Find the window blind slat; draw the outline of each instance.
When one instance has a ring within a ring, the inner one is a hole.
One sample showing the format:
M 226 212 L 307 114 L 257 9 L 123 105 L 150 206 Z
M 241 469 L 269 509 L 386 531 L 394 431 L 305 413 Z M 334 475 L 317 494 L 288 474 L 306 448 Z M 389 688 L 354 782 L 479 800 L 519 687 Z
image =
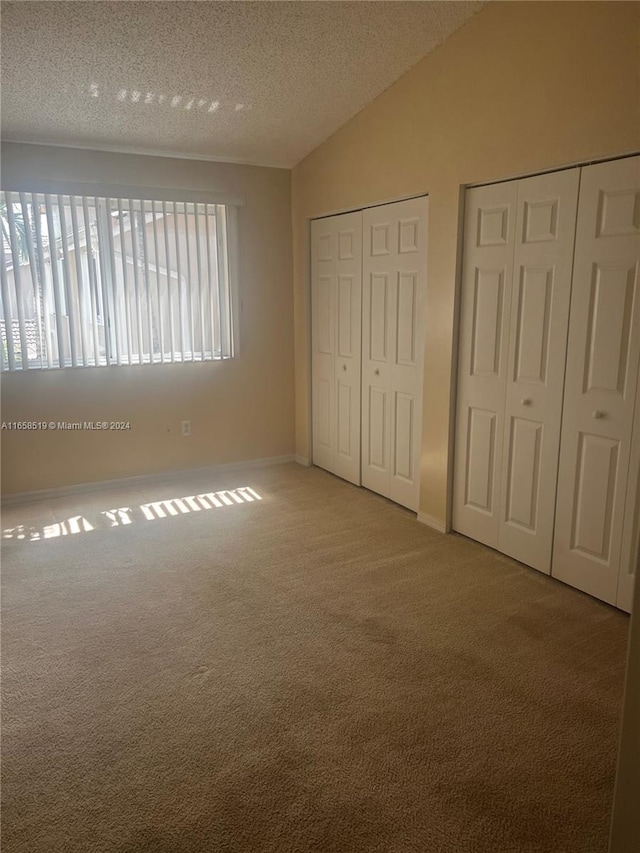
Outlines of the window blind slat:
M 144 284 L 144 298 L 146 306 L 146 310 L 144 318 L 146 320 L 148 337 L 149 360 L 151 364 L 154 360 L 154 350 L 152 324 L 152 302 L 150 292 L 150 272 L 149 263 L 146 213 L 144 205 L 141 203 L 142 239 L 143 262 Z
M 106 198 L 104 207 L 103 216 L 109 247 L 108 255 L 109 259 L 109 265 L 110 285 L 108 293 L 109 307 L 107 314 L 109 339 L 115 347 L 117 364 L 122 365 L 126 353 L 123 349 L 123 342 L 117 317 L 121 317 L 120 306 L 120 289 L 117 284 L 117 268 L 115 252 L 114 219 L 111 214 L 114 199 Z
M 133 344 L 132 327 L 130 305 L 130 297 L 127 271 L 126 248 L 124 233 L 124 211 L 122 205 L 122 199 L 117 199 L 117 211 L 119 227 L 119 236 L 121 260 L 122 272 L 122 300 L 118 303 L 124 317 L 124 323 L 126 334 L 122 348 L 125 355 L 124 360 L 126 364 L 132 364 L 133 352 Z M 118 325 L 116 322 L 116 337 L 118 334 Z
M 45 200 L 45 211 L 47 226 L 48 245 L 52 276 L 56 324 L 56 336 L 58 344 L 58 365 L 64 366 L 67 356 L 67 348 L 64 336 L 62 306 L 62 292 L 56 244 L 56 233 L 51 198 L 47 196 Z
M 213 285 L 215 270 L 213 266 L 212 255 L 212 235 L 210 234 L 209 217 L 209 207 L 205 206 L 205 228 L 206 242 L 207 270 L 208 274 L 207 278 L 210 297 L 210 304 L 208 312 L 207 311 L 211 334 L 211 347 L 212 355 L 215 355 L 216 346 L 217 342 L 215 332 L 215 321 L 213 308 L 214 300 Z M 218 304 L 218 310 L 214 313 L 219 317 L 220 312 L 219 301 Z
M 178 308 L 179 336 L 181 360 L 184 361 L 184 337 L 183 294 L 180 247 L 179 242 L 179 231 L 178 214 L 175 201 L 173 203 L 173 218 L 176 252 L 177 291 L 178 301 Z
M 216 229 L 216 255 L 217 263 L 220 324 L 221 350 L 223 354 L 227 352 L 229 343 L 228 308 L 226 297 L 227 271 L 227 261 L 226 252 L 224 207 L 216 205 L 216 217 L 215 221 Z
M 44 345 L 48 369 L 53 367 L 52 350 L 54 343 L 51 326 L 52 307 L 50 303 L 49 289 L 47 281 L 42 231 L 40 200 L 36 194 L 31 194 L 32 206 L 35 227 L 37 263 L 40 282 L 40 295 L 42 302 L 42 308 L 45 340 Z
M 72 295 L 67 240 L 67 225 L 63 197 L 59 195 L 57 197 L 59 221 L 60 225 L 60 236 L 62 252 L 62 265 L 67 323 L 67 327 L 72 366 L 74 367 L 78 366 L 76 338 L 76 319 Z
M 189 344 L 190 361 L 194 361 L 195 340 L 194 333 L 193 310 L 192 280 L 191 261 L 191 255 L 188 240 L 188 236 L 190 232 L 189 223 L 189 205 L 184 204 L 185 235 L 187 270 L 187 281 L 186 294 L 187 310 L 189 326 L 189 335 L 190 339 Z M 180 229 L 176 229 L 177 234 Z
M 85 234 L 85 240 L 90 298 L 91 323 L 93 358 L 93 363 L 97 365 L 101 363 L 99 344 L 99 337 L 97 324 L 98 306 L 98 290 L 96 278 L 96 270 L 94 264 L 93 245 L 88 201 L 86 197 L 82 197 L 82 206 Z
M 238 333 L 238 314 L 236 308 L 239 303 L 238 289 L 231 286 L 232 281 L 238 282 L 239 275 L 238 270 L 239 263 L 237 242 L 238 226 L 238 208 L 234 206 L 224 207 L 226 220 L 225 243 L 227 259 L 227 279 L 225 284 L 229 330 L 228 357 L 236 352 Z
M 204 360 L 206 351 L 205 342 L 205 307 L 203 301 L 203 295 L 202 278 L 203 280 L 201 249 L 200 232 L 200 211 L 196 208 L 194 212 L 194 225 L 196 245 L 197 274 L 198 286 L 198 304 L 199 310 L 198 314 L 200 322 L 200 346 L 198 350 L 200 359 Z
M 80 242 L 77 212 L 76 201 L 76 197 L 70 197 L 70 206 L 76 273 L 76 284 L 79 306 L 79 326 L 82 360 L 82 365 L 87 367 L 88 363 L 87 330 L 84 319 L 86 315 L 87 304 L 86 295 L 86 280 L 83 274 L 82 267 L 81 247 Z
M 7 205 L 6 205 L 9 229 L 13 267 L 13 289 L 16 300 L 16 306 L 19 323 L 19 335 L 21 350 L 21 355 L 20 360 L 22 369 L 28 369 L 28 346 L 24 314 L 23 293 L 21 282 L 20 257 L 18 251 L 18 242 L 14 211 L 13 210 L 13 193 L 7 193 Z
M 170 362 L 175 362 L 174 326 L 173 297 L 171 283 L 171 267 L 167 215 L 167 205 L 163 200 L 162 205 L 163 225 L 165 246 L 166 264 L 166 272 L 167 300 L 169 312 Z
M 113 316 L 111 307 L 110 296 L 113 292 L 115 277 L 115 263 L 113 237 L 109 213 L 111 200 L 107 198 L 103 200 L 95 198 L 98 245 L 99 250 L 98 255 L 101 276 L 103 300 L 105 349 L 106 363 L 112 365 L 114 356 L 114 342 L 116 364 L 121 364 L 121 358 L 118 335 L 112 336 L 109 317 Z
M 160 358 L 161 363 L 165 361 L 165 351 L 164 324 L 162 306 L 161 287 L 159 267 L 160 261 L 158 234 L 158 226 L 156 208 L 156 202 L 152 201 L 151 206 L 153 221 L 154 254 L 155 258 L 156 274 L 156 286 L 158 302 L 158 318 L 157 323 L 158 327 Z
M 8 277 L 5 254 L 3 244 L 3 249 L 0 255 L 0 290 L 2 297 L 2 314 L 4 321 L 4 325 L 6 344 L 6 362 L 9 370 L 15 370 L 16 366 L 15 345 L 12 325 L 12 320 L 11 303 L 9 294 Z M 2 361 L 3 369 L 5 366 L 5 354 L 3 345 L 3 357 Z
M 19 193 L 20 206 L 25 234 L 26 247 L 29 260 L 29 267 L 33 300 L 35 329 L 37 338 L 37 350 L 34 360 L 39 367 L 43 359 L 44 347 L 44 338 L 42 326 L 42 310 L 41 289 L 39 285 L 33 238 L 33 226 L 25 193 Z
M 135 212 L 133 199 L 129 199 L 129 206 L 130 228 L 134 276 L 136 315 L 135 330 L 137 337 L 138 355 L 136 361 L 141 364 L 144 360 L 144 349 L 142 325 L 142 312 L 138 262 L 139 258 L 138 251 L 138 237 Z

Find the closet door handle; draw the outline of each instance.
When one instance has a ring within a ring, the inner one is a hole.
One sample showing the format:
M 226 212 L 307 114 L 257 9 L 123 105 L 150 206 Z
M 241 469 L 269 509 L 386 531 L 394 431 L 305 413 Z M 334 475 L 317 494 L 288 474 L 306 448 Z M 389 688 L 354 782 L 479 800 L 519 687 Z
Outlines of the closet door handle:
M 374 371 L 374 375 L 378 376 L 380 372 L 378 368 L 377 367 Z
M 526 407 L 530 406 L 532 401 L 528 398 L 525 398 L 521 400 L 521 405 L 525 407 Z
M 347 370 L 347 368 L 346 364 L 343 364 L 342 366 L 342 370 L 345 371 Z
M 605 413 L 599 410 L 594 410 L 592 413 L 592 417 L 595 419 L 600 419 L 604 417 Z

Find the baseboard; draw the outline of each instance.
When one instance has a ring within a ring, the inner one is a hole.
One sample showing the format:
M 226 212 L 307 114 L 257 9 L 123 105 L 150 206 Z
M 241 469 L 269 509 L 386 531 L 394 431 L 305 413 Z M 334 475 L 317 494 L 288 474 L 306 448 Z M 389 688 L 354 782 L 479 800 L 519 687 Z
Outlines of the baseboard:
M 191 475 L 198 476 L 202 475 L 238 471 L 253 468 L 267 467 L 297 461 L 293 454 L 255 459 L 193 469 L 187 469 L 92 482 L 3 495 L 1 502 L 4 506 L 85 493 L 97 490 L 106 490 L 129 486 L 133 486 L 159 482 L 169 482 Z
M 310 467 L 311 465 L 309 458 L 295 454 L 294 461 L 298 464 L 304 467 Z
M 442 533 L 447 533 L 447 527 L 446 523 L 426 513 L 417 512 L 417 521 L 423 524 Z

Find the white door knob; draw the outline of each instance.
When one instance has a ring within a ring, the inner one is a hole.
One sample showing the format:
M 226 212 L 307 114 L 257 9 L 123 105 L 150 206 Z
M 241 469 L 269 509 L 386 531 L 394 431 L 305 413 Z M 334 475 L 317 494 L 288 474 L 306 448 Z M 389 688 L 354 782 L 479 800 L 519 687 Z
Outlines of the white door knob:
M 604 417 L 604 413 L 602 411 L 598 410 L 594 410 L 591 416 L 595 419 L 600 419 Z
M 531 405 L 531 399 L 527 398 L 525 398 L 521 400 L 521 405 L 525 407 L 527 407 Z
M 374 375 L 378 376 L 379 374 L 379 370 L 377 367 L 374 371 Z
M 342 369 L 344 371 L 348 370 L 347 369 L 347 368 L 346 364 L 343 364 Z

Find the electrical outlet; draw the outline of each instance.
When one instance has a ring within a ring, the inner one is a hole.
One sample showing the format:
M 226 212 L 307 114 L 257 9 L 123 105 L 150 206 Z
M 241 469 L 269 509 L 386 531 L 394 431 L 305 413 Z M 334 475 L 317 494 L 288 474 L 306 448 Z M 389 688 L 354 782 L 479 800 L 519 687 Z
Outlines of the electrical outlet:
M 183 421 L 182 422 L 182 436 L 190 436 L 191 434 L 191 423 L 189 420 L 185 420 Z

